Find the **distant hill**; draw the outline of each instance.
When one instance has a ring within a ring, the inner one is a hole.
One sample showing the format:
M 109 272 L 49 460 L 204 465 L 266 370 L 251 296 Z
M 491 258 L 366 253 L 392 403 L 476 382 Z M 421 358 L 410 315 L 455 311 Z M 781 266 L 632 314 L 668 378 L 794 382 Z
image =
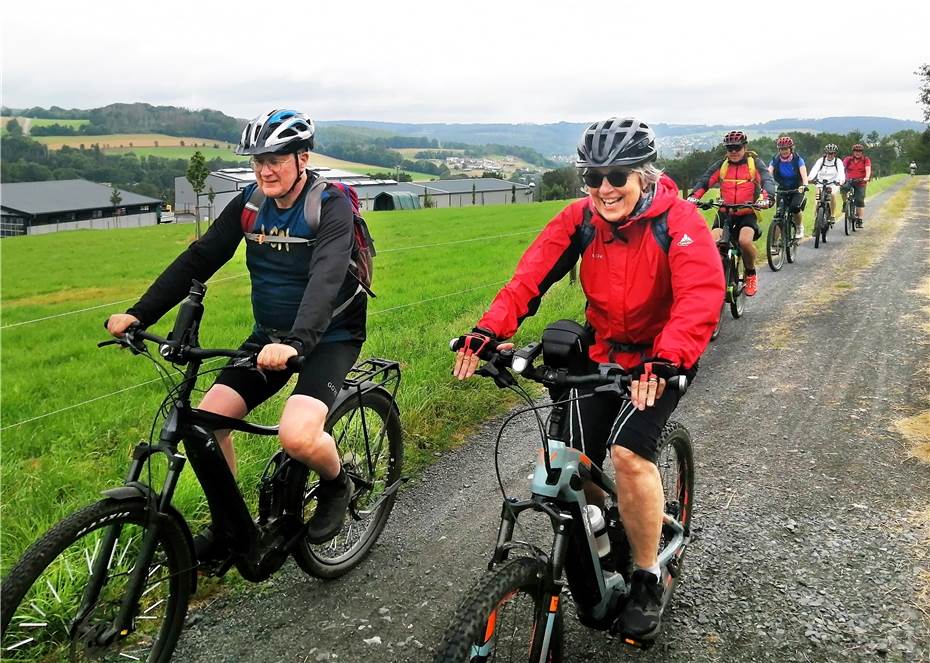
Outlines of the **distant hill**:
M 423 124 L 347 120 L 318 123 L 322 126 L 353 127 L 369 131 L 373 130 L 400 136 L 426 137 L 444 142 L 483 144 L 493 143 L 531 147 L 545 155 L 573 153 L 579 136 L 586 125 L 582 123 L 522 124 L 456 124 L 434 123 Z M 740 127 L 750 133 L 773 133 L 803 130 L 814 132 L 827 132 L 844 134 L 854 130 L 866 134 L 876 130 L 881 136 L 907 130 L 923 131 L 927 125 L 921 122 L 882 117 L 855 116 L 814 119 L 784 118 Z M 653 126 L 659 138 L 670 139 L 681 136 L 722 133 L 736 127 L 725 125 L 691 125 L 658 123 Z

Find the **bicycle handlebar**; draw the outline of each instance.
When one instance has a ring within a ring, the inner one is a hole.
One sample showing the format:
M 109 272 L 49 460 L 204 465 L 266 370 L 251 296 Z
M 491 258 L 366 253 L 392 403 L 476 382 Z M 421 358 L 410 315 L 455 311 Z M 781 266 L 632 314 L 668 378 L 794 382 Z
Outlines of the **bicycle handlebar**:
M 695 204 L 702 209 L 720 208 L 733 209 L 752 209 L 761 211 L 769 208 L 753 203 L 726 203 L 720 200 L 713 200 L 711 201 L 699 201 Z
M 548 387 L 557 387 L 591 385 L 599 385 L 599 390 L 620 392 L 620 387 L 629 388 L 634 378 L 618 364 L 608 363 L 598 364 L 598 372 L 581 375 L 570 375 L 566 369 L 558 369 L 544 365 L 534 366 L 533 362 L 542 351 L 542 342 L 533 342 L 522 348 L 501 351 L 493 350 L 487 353 L 485 364 L 475 372 L 479 376 L 492 378 L 499 387 L 504 388 L 515 383 L 510 370 L 523 377 Z M 688 380 L 686 375 L 676 375 L 666 381 L 666 388 L 680 392 L 683 396 L 688 387 Z M 458 351 L 458 337 L 450 340 L 450 350 Z
M 159 354 L 171 363 L 183 365 L 188 363 L 192 360 L 197 361 L 220 357 L 246 360 L 235 365 L 242 368 L 257 368 L 256 362 L 261 346 L 257 346 L 253 349 L 225 349 L 219 348 L 213 349 L 188 346 L 182 346 L 178 342 L 150 333 L 136 323 L 126 329 L 122 338 L 116 338 L 98 343 L 98 348 L 110 345 L 119 345 L 129 349 L 136 353 L 144 352 L 144 341 L 149 341 L 155 343 L 159 346 Z M 303 366 L 306 357 L 298 355 L 287 359 L 287 368 L 293 370 L 300 370 Z M 107 328 L 107 320 L 104 320 L 104 328 Z

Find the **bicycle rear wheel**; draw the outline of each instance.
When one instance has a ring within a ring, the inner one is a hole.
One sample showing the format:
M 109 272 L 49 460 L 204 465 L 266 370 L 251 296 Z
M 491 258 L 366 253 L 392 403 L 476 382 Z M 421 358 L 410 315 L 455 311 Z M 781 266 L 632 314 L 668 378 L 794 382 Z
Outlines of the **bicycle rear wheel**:
M 135 660 L 161 663 L 170 659 L 180 634 L 194 582 L 194 566 L 186 534 L 176 519 L 152 513 L 144 499 L 104 500 L 79 510 L 61 521 L 30 547 L 2 583 L 3 602 L 0 623 L 3 660 L 60 661 L 118 661 Z M 136 607 L 132 630 L 126 634 L 116 634 L 106 645 L 99 642 L 117 615 L 144 536 L 156 517 L 160 519 L 156 546 L 140 601 Z M 105 575 L 96 592 L 88 588 L 96 563 Z M 77 619 L 86 592 L 89 609 Z
M 367 555 L 384 528 L 396 498 L 396 482 L 400 481 L 403 455 L 402 434 L 398 412 L 389 396 L 378 388 L 362 394 L 360 404 L 358 397 L 351 397 L 335 410 L 330 417 L 327 427 L 335 442 L 345 470 L 353 480 L 355 488 L 345 525 L 335 538 L 323 544 L 312 544 L 304 539 L 294 548 L 294 558 L 304 571 L 317 577 L 328 579 L 339 577 L 358 565 Z M 315 509 L 316 501 L 313 497 L 319 478 L 311 474 L 304 490 L 304 520 L 309 519 Z
M 563 656 L 563 645 L 561 600 L 559 595 L 552 596 L 542 587 L 546 566 L 543 561 L 535 558 L 518 558 L 486 573 L 467 594 L 463 602 L 453 615 L 435 655 L 434 663 L 472 663 L 541 661 L 547 663 L 559 663 Z
M 768 262 L 771 270 L 776 272 L 780 270 L 784 264 L 787 244 L 784 232 L 781 218 L 774 218 L 770 224 L 768 229 L 766 243 Z

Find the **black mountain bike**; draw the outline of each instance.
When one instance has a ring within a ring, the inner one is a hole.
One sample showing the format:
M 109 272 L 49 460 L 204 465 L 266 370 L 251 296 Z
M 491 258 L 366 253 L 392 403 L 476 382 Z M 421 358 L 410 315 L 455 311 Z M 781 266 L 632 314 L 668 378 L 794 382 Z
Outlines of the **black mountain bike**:
M 855 189 L 854 185 L 863 181 L 859 179 L 852 179 L 847 181 L 851 184 L 851 189 L 846 193 L 843 206 L 844 226 L 844 231 L 846 235 L 850 235 L 851 233 L 855 233 L 857 229 L 861 228 L 861 221 L 856 214 L 855 195 Z
M 452 617 L 436 653 L 434 663 L 481 663 L 513 661 L 555 663 L 563 660 L 562 597 L 567 585 L 580 622 L 597 630 L 611 630 L 628 596 L 632 557 L 615 502 L 615 483 L 589 457 L 565 443 L 569 421 L 568 400 L 558 400 L 558 396 L 579 385 L 600 385 L 596 390 L 612 392 L 622 399 L 631 380 L 616 364 L 601 364 L 594 374 L 572 368 L 588 364 L 584 328 L 567 320 L 548 327 L 540 340 L 518 350 L 497 353 L 476 373 L 493 379 L 499 387 L 513 389 L 529 405 L 507 418 L 500 432 L 516 414 L 536 411 L 542 446 L 530 487 L 531 497 L 522 500 L 504 495 L 498 538 L 487 572 L 470 590 Z M 690 527 L 693 505 L 694 460 L 689 432 L 680 423 L 668 422 L 658 444 L 658 465 L 665 497 L 665 512 L 658 557 L 662 570 L 663 608 L 668 604 L 682 569 L 683 556 L 691 537 Z M 545 514 L 551 522 L 553 538 L 548 552 L 531 543 L 513 539 L 520 515 L 527 511 Z M 532 397 L 515 382 L 514 373 L 548 387 L 554 395 L 547 426 L 539 416 Z M 599 506 L 587 503 L 582 483 L 590 481 L 606 493 L 610 504 L 604 517 Z M 626 645 L 649 647 L 653 642 L 621 635 Z M 679 375 L 668 384 L 684 393 L 687 380 Z M 535 367 L 533 363 L 541 352 L 545 363 Z
M 730 219 L 721 225 L 723 232 L 717 246 L 721 256 L 725 285 L 725 295 L 717 325 L 712 334 L 712 340 L 718 336 L 723 323 L 723 314 L 728 304 L 733 318 L 738 319 L 743 315 L 746 296 L 744 291 L 745 283 L 745 268 L 739 243 L 738 233 L 732 233 L 732 217 L 725 215 L 725 210 L 748 209 L 760 210 L 765 208 L 758 205 L 750 204 L 727 204 L 720 200 L 705 202 L 698 201 L 696 205 L 702 209 L 718 208 L 718 219 L 725 218 Z
M 818 249 L 822 242 L 826 244 L 826 238 L 828 231 L 833 224 L 830 220 L 830 216 L 832 201 L 832 187 L 836 182 L 817 179 L 809 182 L 819 187 L 818 192 L 818 198 L 815 212 L 814 235 L 814 247 Z
M 785 261 L 792 264 L 796 256 L 799 242 L 796 234 L 797 228 L 788 204 L 793 194 L 799 192 L 798 188 L 784 189 L 779 188 L 776 192 L 775 214 L 768 228 L 766 244 L 768 263 L 772 271 L 779 271 L 783 266 Z M 802 190 L 806 191 L 807 187 L 805 185 Z
M 196 589 L 198 567 L 189 525 L 171 503 L 186 458 L 177 450 L 181 442 L 207 498 L 216 535 L 230 546 L 228 557 L 200 570 L 221 575 L 234 565 L 248 581 L 266 580 L 292 555 L 303 571 L 322 578 L 338 578 L 362 561 L 384 528 L 401 482 L 402 444 L 399 416 L 395 398 L 401 375 L 397 361 L 367 359 L 352 369 L 331 411 L 325 428 L 336 441 L 343 465 L 354 485 L 347 521 L 340 533 L 328 543 L 313 546 L 306 538 L 306 522 L 315 509 L 318 478 L 305 466 L 278 450 L 268 461 L 259 485 L 257 518 L 253 519 L 212 431 L 229 428 L 259 435 L 277 435 L 277 427 L 262 426 L 192 408 L 190 398 L 199 376 L 221 369 L 201 369 L 208 358 L 229 357 L 233 367 L 255 371 L 256 351 L 201 348 L 197 340 L 206 287 L 194 281 L 188 299 L 181 305 L 173 331 L 166 340 L 137 327 L 128 329 L 123 339 L 106 341 L 98 345 L 120 345 L 154 362 L 169 390 L 158 411 L 164 419 L 158 439 L 136 445 L 124 486 L 104 491 L 105 498 L 66 517 L 27 550 L 2 583 L 2 660 L 136 661 L 163 662 L 170 659 L 183 626 L 189 599 Z M 185 369 L 179 381 L 150 354 L 145 341 L 155 342 L 163 359 Z M 160 486 L 153 485 L 152 463 L 163 455 L 167 468 Z

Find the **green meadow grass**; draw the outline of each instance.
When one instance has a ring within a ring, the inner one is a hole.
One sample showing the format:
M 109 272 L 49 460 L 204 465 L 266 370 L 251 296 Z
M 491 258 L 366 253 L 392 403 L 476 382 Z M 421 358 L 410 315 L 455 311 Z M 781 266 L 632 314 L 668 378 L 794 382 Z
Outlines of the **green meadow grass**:
M 169 225 L 107 232 L 78 231 L 3 240 L 0 339 L 2 377 L 0 525 L 3 533 L 2 566 L 4 573 L 29 543 L 65 514 L 96 499 L 101 490 L 121 483 L 133 444 L 148 438 L 156 408 L 164 392 L 149 361 L 112 348 L 96 349 L 96 342 L 105 339 L 103 319 L 130 306 L 168 263 L 194 239 L 190 227 Z M 447 340 L 471 328 L 515 267 L 516 261 L 544 224 L 566 203 L 553 202 L 527 205 L 371 213 L 366 214 L 378 247 L 374 287 L 379 296 L 369 302 L 369 337 L 362 354 L 400 360 L 404 374 L 399 399 L 405 433 L 406 472 L 414 473 L 438 452 L 458 444 L 467 428 L 514 402 L 482 380 L 458 383 L 449 377 L 452 359 Z M 200 342 L 205 346 L 235 347 L 252 326 L 248 284 L 242 248 L 210 281 Z M 546 322 L 562 317 L 583 318 L 583 299 L 579 287 L 556 284 L 537 315 L 519 333 L 524 340 L 540 333 Z M 241 484 L 251 493 L 264 462 L 276 441 L 243 435 L 237 438 Z M 207 517 L 192 471 L 187 473 L 176 497 L 180 509 L 196 520 Z M 256 411 L 255 421 L 276 422 L 285 393 Z M 164 335 L 173 323 L 173 311 L 152 329 Z

